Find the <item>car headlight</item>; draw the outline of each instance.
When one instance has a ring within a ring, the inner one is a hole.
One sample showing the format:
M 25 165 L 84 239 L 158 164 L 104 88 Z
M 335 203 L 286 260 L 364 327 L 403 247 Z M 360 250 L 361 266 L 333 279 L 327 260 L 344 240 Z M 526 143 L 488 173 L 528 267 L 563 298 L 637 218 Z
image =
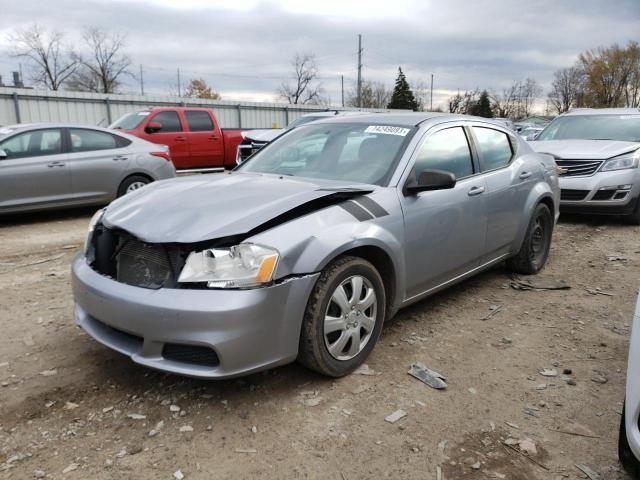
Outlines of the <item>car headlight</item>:
M 604 164 L 601 171 L 610 171 L 626 169 L 637 168 L 638 166 L 640 154 L 640 150 L 638 150 L 633 152 L 609 159 Z
M 101 219 L 106 209 L 107 208 L 102 208 L 96 212 L 92 217 L 89 223 L 88 231 L 85 240 L 84 247 L 84 251 L 86 255 L 86 253 L 90 243 L 90 240 L 97 224 Z
M 198 252 L 193 252 L 189 254 L 178 280 L 180 283 L 199 282 L 206 282 L 209 288 L 244 288 L 260 286 L 271 282 L 279 257 L 278 251 L 268 247 L 248 243 L 244 243 L 227 249 L 210 249 Z

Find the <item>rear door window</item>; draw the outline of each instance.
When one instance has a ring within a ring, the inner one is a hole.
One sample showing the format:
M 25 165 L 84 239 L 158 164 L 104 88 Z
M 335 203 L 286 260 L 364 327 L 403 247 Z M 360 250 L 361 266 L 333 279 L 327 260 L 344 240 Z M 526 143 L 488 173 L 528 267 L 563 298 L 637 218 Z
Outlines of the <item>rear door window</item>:
M 214 130 L 214 125 L 208 112 L 202 111 L 187 111 L 185 114 L 189 130 L 189 131 L 193 132 L 204 131 L 210 131 Z
M 513 155 L 512 147 L 507 134 L 503 132 L 489 128 L 481 127 L 472 127 L 475 135 L 480 153 L 480 159 L 481 169 L 483 172 L 501 168 L 509 164 Z
M 0 144 L 0 149 L 4 150 L 7 155 L 6 159 L 11 159 L 49 155 L 53 155 L 62 153 L 62 137 L 60 129 L 45 129 L 31 131 L 19 134 L 8 139 Z
M 150 122 L 155 122 L 161 125 L 161 129 L 159 131 L 164 133 L 171 132 L 182 132 L 182 126 L 178 115 L 176 111 L 165 111 L 158 113 L 151 118 Z
M 71 142 L 71 152 L 82 152 L 102 150 L 118 148 L 123 145 L 118 140 L 119 137 L 105 132 L 87 129 L 69 129 L 69 131 Z

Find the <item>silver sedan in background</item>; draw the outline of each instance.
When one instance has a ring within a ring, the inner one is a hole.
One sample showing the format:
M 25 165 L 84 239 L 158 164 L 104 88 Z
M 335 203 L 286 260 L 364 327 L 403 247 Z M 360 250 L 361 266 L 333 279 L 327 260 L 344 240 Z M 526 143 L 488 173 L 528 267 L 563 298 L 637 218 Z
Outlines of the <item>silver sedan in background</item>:
M 101 128 L 69 125 L 37 124 L 30 125 L 22 124 L 0 128 L 0 214 L 65 207 L 106 204 L 116 198 L 156 180 L 176 177 L 167 146 L 158 145 L 124 134 Z

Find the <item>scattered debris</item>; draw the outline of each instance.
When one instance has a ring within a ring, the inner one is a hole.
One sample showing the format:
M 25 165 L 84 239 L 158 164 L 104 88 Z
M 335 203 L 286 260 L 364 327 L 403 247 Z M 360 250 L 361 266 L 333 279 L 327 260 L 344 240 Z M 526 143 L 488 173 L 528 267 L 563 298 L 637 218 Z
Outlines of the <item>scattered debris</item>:
M 368 376 L 372 376 L 376 374 L 376 372 L 372 369 L 366 364 L 367 363 L 363 364 L 352 373 L 356 374 Z
M 614 296 L 614 294 L 607 292 L 601 291 L 600 288 L 595 288 L 585 287 L 585 291 L 593 295 L 599 295 L 610 296 L 610 297 Z
M 503 422 L 508 426 L 515 429 L 519 429 L 520 427 L 516 424 L 507 421 Z
M 312 407 L 316 406 L 320 404 L 322 400 L 319 396 L 314 398 L 307 398 L 303 399 L 302 403 L 306 406 Z
M 69 401 L 68 401 L 64 404 L 66 405 L 62 408 L 65 410 L 73 410 L 79 407 L 79 404 Z
M 517 276 L 512 277 L 510 284 L 511 288 L 518 290 L 531 290 L 538 291 L 571 289 L 570 285 L 565 281 L 537 275 L 535 278 L 531 278 L 523 279 Z
M 172 412 L 180 412 L 181 409 L 180 408 L 178 405 L 170 405 L 169 410 Z
M 77 463 L 72 463 L 62 470 L 62 474 L 66 474 L 76 470 L 79 468 L 79 464 Z
M 158 434 L 163 427 L 164 425 L 164 420 L 163 422 L 162 420 L 158 422 L 153 429 L 149 431 L 149 437 L 153 437 Z
M 173 473 L 173 476 L 175 480 L 183 480 L 185 477 L 183 473 L 179 468 L 178 470 Z
M 519 441 L 518 445 L 521 451 L 528 454 L 529 455 L 537 455 L 537 449 L 535 444 L 530 438 L 526 438 Z
M 107 413 L 113 410 L 114 407 L 112 406 L 108 406 L 110 407 L 106 407 L 102 409 L 102 413 Z
M 130 413 L 126 415 L 128 416 L 127 417 L 134 420 L 142 420 L 146 419 L 146 416 L 142 414 L 136 413 Z
M 41 372 L 40 371 L 40 375 L 47 377 L 57 375 L 57 369 L 53 369 L 49 370 L 45 370 Z
M 480 461 L 479 461 L 475 462 L 475 463 L 471 465 L 471 468 L 476 470 L 480 469 L 481 465 Z
M 607 256 L 607 260 L 611 262 L 617 261 L 621 261 L 624 262 L 628 261 L 628 258 L 618 254 L 611 254 Z
M 575 464 L 575 467 L 584 473 L 591 480 L 600 480 L 600 476 L 588 466 L 583 464 Z
M 518 454 L 527 459 L 533 463 L 548 471 L 551 469 L 546 465 L 540 462 L 521 451 L 513 446 L 503 441 L 502 445 L 506 448 Z
M 552 368 L 545 368 L 540 371 L 539 372 L 540 375 L 547 377 L 556 377 L 558 374 L 557 370 Z
M 491 305 L 489 308 L 489 312 L 480 319 L 480 320 L 485 321 L 491 318 L 495 315 L 501 311 L 502 311 L 503 307 L 502 305 Z
M 473 395 L 477 394 L 477 390 L 474 388 L 472 387 L 468 389 L 469 393 L 471 393 Z
M 408 415 L 404 410 L 399 409 L 394 412 L 386 417 L 385 416 L 385 421 L 386 421 L 393 424 L 394 423 Z
M 235 451 L 237 453 L 244 453 L 248 454 L 257 453 L 257 450 L 254 448 L 236 448 Z
M 437 372 L 429 369 L 424 364 L 417 362 L 410 366 L 408 374 L 428 385 L 435 389 L 445 389 L 447 386 L 445 377 Z
M 189 425 L 184 425 L 179 428 L 179 432 L 183 433 L 188 432 L 193 432 L 193 427 Z
M 34 471 L 34 478 L 39 479 L 44 478 L 46 477 L 46 473 L 44 470 L 38 469 Z
M 513 343 L 513 340 L 509 337 L 504 337 L 501 339 L 501 343 L 506 344 L 504 345 L 509 345 Z

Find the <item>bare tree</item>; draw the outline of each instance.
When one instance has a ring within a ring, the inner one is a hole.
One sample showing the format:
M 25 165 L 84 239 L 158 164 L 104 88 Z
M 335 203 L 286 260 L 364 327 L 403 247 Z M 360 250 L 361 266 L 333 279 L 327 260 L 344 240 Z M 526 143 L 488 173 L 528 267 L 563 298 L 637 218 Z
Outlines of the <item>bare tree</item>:
M 70 80 L 70 85 L 76 90 L 106 93 L 115 93 L 121 84 L 123 76 L 134 76 L 129 70 L 132 63 L 130 58 L 124 51 L 126 36 L 118 33 L 110 33 L 98 27 L 88 27 L 82 35 L 88 50 L 87 54 L 79 53 L 74 54 L 80 66 Z
M 462 93 L 458 92 L 457 94 L 449 99 L 449 112 L 452 113 L 464 114 L 468 114 L 470 110 L 477 102 L 480 96 L 480 91 L 477 89 L 473 90 L 465 91 Z
M 78 62 L 63 43 L 64 34 L 57 31 L 48 31 L 36 23 L 24 30 L 20 30 L 9 36 L 8 40 L 13 46 L 12 56 L 26 59 L 29 64 L 31 79 L 36 84 L 42 85 L 51 90 L 58 90 L 64 83 L 76 70 L 78 66 Z
M 519 81 L 509 87 L 502 90 L 502 93 L 492 92 L 490 96 L 492 103 L 492 109 L 495 117 L 504 118 L 515 118 L 518 104 L 518 93 Z
M 348 92 L 346 102 L 345 100 L 346 105 L 351 107 L 374 108 L 378 108 L 382 109 L 386 107 L 391 97 L 391 90 L 386 87 L 383 83 L 364 80 L 362 80 L 361 95 L 361 102 L 358 106 L 357 90 L 355 87 Z
M 320 104 L 324 103 L 322 85 L 317 82 L 318 76 L 318 68 L 314 54 L 303 54 L 297 53 L 290 64 L 294 67 L 294 72 L 292 80 L 282 83 L 278 92 L 281 98 L 285 99 L 289 104 Z
M 537 100 L 542 96 L 543 90 L 536 80 L 528 78 L 523 82 L 521 82 L 518 99 L 520 108 L 519 115 L 521 117 L 527 117 L 531 115 L 534 106 Z
M 554 74 L 554 78 L 552 82 L 552 88 L 548 95 L 549 101 L 558 114 L 564 113 L 574 107 L 580 106 L 583 93 L 583 76 L 581 70 L 574 66 L 557 70 Z

